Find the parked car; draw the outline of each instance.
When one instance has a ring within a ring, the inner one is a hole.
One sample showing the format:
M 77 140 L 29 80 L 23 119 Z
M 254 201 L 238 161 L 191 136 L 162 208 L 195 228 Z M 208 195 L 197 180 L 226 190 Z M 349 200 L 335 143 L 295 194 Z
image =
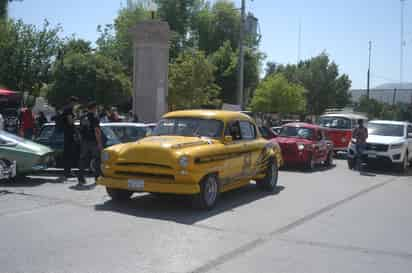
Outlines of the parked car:
M 367 126 L 369 135 L 367 141 L 366 150 L 363 158 L 366 164 L 375 163 L 381 163 L 394 165 L 398 170 L 402 172 L 406 171 L 409 165 L 412 161 L 412 123 L 404 122 L 379 120 L 369 121 Z M 355 165 L 356 147 L 356 141 L 352 140 L 347 157 L 349 168 L 353 169 Z
M 55 123 L 46 123 L 41 129 L 35 141 L 49 147 L 55 151 L 55 158 L 57 167 L 63 167 L 63 158 L 64 136 L 62 130 L 57 130 Z M 120 141 L 114 132 L 110 128 L 105 126 L 101 126 L 103 141 L 103 146 L 108 147 L 120 143 Z M 78 146 L 74 149 L 76 149 L 78 156 L 80 153 L 80 147 Z M 80 123 L 76 121 L 75 126 L 79 127 Z M 94 164 L 94 162 L 90 162 L 90 166 Z M 95 166 L 92 167 L 95 168 Z
M 133 142 L 138 140 L 146 136 L 151 133 L 152 130 L 148 124 L 140 123 L 118 122 L 115 123 L 103 123 L 102 122 L 101 127 L 109 128 L 115 133 L 118 138 L 122 143 Z
M 323 163 L 327 166 L 331 166 L 333 163 L 333 142 L 327 139 L 325 129 L 320 127 L 321 126 L 305 123 L 290 123 L 283 126 L 279 136 L 274 140 L 280 144 L 285 165 L 302 165 L 309 170 L 313 170 L 317 164 Z
M 248 184 L 252 179 L 257 181 L 257 186 L 263 189 L 272 191 L 276 188 L 278 177 L 278 165 L 279 159 L 273 149 L 273 144 L 262 138 L 252 118 L 238 112 L 211 110 L 174 111 L 165 115 L 153 132 L 152 136 L 144 138 L 136 142 L 118 145 L 106 149 L 102 154 L 102 169 L 103 175 L 97 183 L 106 187 L 109 196 L 114 200 L 122 200 L 127 199 L 135 192 L 166 193 L 191 195 L 196 206 L 202 208 L 210 208 L 214 206 L 221 192 L 228 191 Z
M 348 147 L 352 138 L 352 134 L 353 130 L 357 125 L 357 120 L 362 119 L 366 125 L 368 118 L 360 114 L 350 113 L 333 113 L 331 114 L 322 115 L 319 120 L 319 125 L 328 129 L 326 132 L 328 137 L 333 143 L 335 152 L 347 152 Z
M 22 175 L 46 169 L 54 165 L 54 158 L 52 149 L 34 142 L 27 140 L 2 130 L 0 132 L 0 177 L 9 176 L 10 179 L 16 175 Z

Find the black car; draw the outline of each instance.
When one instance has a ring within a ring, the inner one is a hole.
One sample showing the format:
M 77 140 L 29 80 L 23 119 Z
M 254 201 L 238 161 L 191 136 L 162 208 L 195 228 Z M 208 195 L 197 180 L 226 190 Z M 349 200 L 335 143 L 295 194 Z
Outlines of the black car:
M 35 141 L 51 148 L 55 151 L 55 158 L 57 167 L 63 167 L 63 160 L 62 155 L 63 157 L 64 138 L 63 131 L 56 129 L 55 123 L 46 123 L 41 129 Z M 120 141 L 111 128 L 102 126 L 101 127 L 103 141 L 103 145 L 105 148 L 114 145 L 121 143 Z M 77 145 L 76 150 L 76 154 L 80 156 L 80 147 L 81 146 Z M 93 164 L 95 162 L 90 162 L 91 168 L 96 168 Z M 79 128 L 79 121 L 74 124 Z

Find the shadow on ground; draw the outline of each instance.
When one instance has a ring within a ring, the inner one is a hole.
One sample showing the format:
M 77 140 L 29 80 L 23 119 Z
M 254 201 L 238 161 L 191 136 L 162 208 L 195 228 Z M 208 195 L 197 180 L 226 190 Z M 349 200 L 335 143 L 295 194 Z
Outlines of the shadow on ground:
M 331 170 L 335 168 L 336 166 L 336 164 L 332 164 L 331 166 L 320 165 L 316 165 L 314 169 L 313 170 L 305 169 L 304 167 L 300 166 L 295 166 L 291 165 L 283 166 L 281 169 L 282 172 L 299 173 L 312 173 L 323 172 Z
M 126 202 L 120 203 L 109 200 L 101 204 L 96 205 L 95 208 L 98 211 L 111 211 L 134 216 L 148 218 L 172 221 L 183 224 L 190 225 L 194 224 L 200 221 L 221 213 L 235 209 L 242 206 L 264 198 L 278 194 L 286 188 L 282 186 L 278 186 L 275 192 L 269 193 L 260 191 L 255 185 L 252 184 L 242 188 L 222 194 L 215 208 L 211 210 L 198 210 L 192 209 L 190 197 L 169 195 L 141 194 Z

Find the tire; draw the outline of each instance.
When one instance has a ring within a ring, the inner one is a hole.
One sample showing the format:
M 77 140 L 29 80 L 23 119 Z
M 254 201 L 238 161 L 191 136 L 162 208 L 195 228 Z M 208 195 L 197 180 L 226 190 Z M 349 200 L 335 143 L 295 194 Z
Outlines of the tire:
M 113 201 L 125 201 L 129 200 L 133 193 L 133 192 L 126 190 L 121 189 L 117 189 L 106 187 L 106 190 L 108 194 Z
M 325 166 L 330 167 L 333 165 L 334 156 L 333 152 L 329 152 L 327 158 L 325 162 Z
M 277 186 L 279 169 L 278 170 L 277 162 L 274 158 L 269 164 L 270 164 L 266 172 L 265 178 L 262 179 L 257 181 L 257 186 L 261 189 L 265 191 L 272 192 L 276 190 Z
M 193 198 L 193 207 L 199 209 L 204 209 L 208 210 L 213 208 L 215 205 L 218 199 L 220 190 L 219 183 L 216 175 L 209 175 L 205 177 L 204 177 L 200 183 L 200 193 L 196 194 Z

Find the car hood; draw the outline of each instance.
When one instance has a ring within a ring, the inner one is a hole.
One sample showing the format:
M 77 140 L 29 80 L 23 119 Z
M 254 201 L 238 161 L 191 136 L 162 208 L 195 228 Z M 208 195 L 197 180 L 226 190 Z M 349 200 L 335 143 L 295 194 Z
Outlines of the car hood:
M 15 147 L 16 149 L 21 151 L 38 155 L 42 155 L 47 154 L 53 152 L 53 150 L 48 147 L 31 141 L 26 140 L 23 142 L 19 142 Z
M 367 143 L 384 144 L 390 145 L 391 144 L 396 144 L 404 141 L 406 140 L 402 137 L 385 136 L 373 135 L 369 135 L 367 141 Z
M 191 153 L 194 150 L 202 146 L 213 144 L 218 142 L 217 140 L 205 139 L 194 137 L 168 136 L 151 136 L 132 143 L 127 143 L 113 146 L 107 149 L 108 150 L 116 153 L 118 162 L 131 163 L 136 162 L 169 165 L 176 161 L 176 158 L 182 155 Z
M 274 140 L 280 144 L 287 144 L 298 143 L 302 143 L 307 144 L 311 142 L 312 141 L 303 138 L 285 137 L 278 137 Z

